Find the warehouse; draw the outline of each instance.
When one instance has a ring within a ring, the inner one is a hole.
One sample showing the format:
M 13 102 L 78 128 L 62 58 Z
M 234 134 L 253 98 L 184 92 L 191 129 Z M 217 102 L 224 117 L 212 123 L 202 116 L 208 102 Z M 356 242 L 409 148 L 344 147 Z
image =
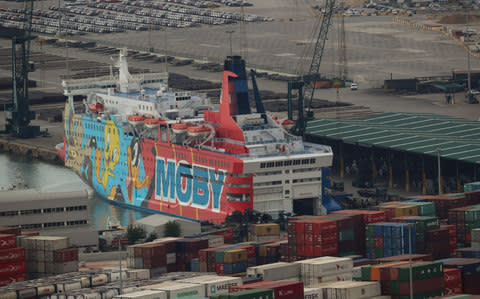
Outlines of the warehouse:
M 384 182 L 390 189 L 396 186 L 402 187 L 409 192 L 420 192 L 424 194 L 438 194 L 438 165 L 440 165 L 440 187 L 442 192 L 462 192 L 462 184 L 478 180 L 480 157 L 479 143 L 480 125 L 479 121 L 472 121 L 459 118 L 431 114 L 401 113 L 384 113 L 362 118 L 352 119 L 316 119 L 309 122 L 307 129 L 307 139 L 313 142 L 331 145 L 334 152 L 333 172 L 343 178 L 349 175 L 357 176 L 361 188 L 368 182 L 365 187 Z
M 65 236 L 70 237 L 72 244 L 81 247 L 85 247 L 89 246 L 94 247 L 98 247 L 98 233 L 94 228 L 89 225 L 88 196 L 87 190 L 66 192 L 40 192 L 33 189 L 25 189 L 27 190 L 5 191 L 0 191 L 0 201 L 1 205 L 0 214 L 0 226 L 10 226 L 19 227 L 23 230 L 40 232 L 41 235 L 58 236 Z

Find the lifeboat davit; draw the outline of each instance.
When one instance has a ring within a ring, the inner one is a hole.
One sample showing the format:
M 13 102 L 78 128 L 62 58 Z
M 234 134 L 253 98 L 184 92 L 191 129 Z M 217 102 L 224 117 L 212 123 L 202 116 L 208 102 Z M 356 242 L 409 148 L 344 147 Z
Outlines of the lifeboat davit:
M 140 115 L 130 115 L 128 118 L 129 123 L 134 126 L 135 126 L 139 125 L 143 123 L 145 119 L 145 117 Z
M 294 125 L 294 121 L 292 120 L 287 119 L 282 122 L 282 126 L 287 130 L 290 130 Z
M 181 134 L 186 133 L 188 129 L 188 125 L 185 123 L 174 123 L 176 124 L 172 124 L 171 128 L 172 128 L 173 133 L 177 134 Z
M 103 104 L 99 103 L 95 103 L 97 104 L 92 104 L 89 106 L 89 110 L 93 113 L 96 113 L 103 112 L 104 108 Z
M 192 126 L 188 127 L 188 134 L 189 136 L 198 137 L 207 137 L 211 130 L 210 129 L 210 128 L 204 125 L 194 125 L 196 126 Z
M 145 126 L 148 128 L 149 128 L 153 129 L 158 127 L 160 122 L 160 119 L 156 118 L 146 118 L 144 121 Z

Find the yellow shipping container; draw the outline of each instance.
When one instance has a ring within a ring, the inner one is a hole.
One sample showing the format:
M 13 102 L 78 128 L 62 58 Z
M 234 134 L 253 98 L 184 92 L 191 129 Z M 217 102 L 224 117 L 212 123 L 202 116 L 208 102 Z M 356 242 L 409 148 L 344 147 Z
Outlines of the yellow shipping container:
M 252 235 L 255 236 L 266 236 L 279 235 L 280 231 L 279 224 L 273 223 L 270 223 L 266 224 L 255 224 L 250 227 Z
M 234 250 L 229 250 L 224 252 L 224 263 L 234 263 L 242 261 L 246 261 L 248 259 L 247 250 L 245 249 L 232 249 Z
M 407 205 L 405 206 L 401 206 L 395 207 L 395 217 L 408 216 L 418 216 L 418 206 L 411 205 Z

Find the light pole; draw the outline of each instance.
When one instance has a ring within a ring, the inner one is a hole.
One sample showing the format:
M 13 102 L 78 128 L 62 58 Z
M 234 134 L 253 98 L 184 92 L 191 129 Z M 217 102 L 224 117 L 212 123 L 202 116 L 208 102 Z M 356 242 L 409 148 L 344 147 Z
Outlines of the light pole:
M 443 151 L 439 148 L 436 149 L 437 155 L 437 163 L 438 181 L 438 194 L 442 194 L 441 185 L 441 170 L 440 153 Z
M 225 32 L 229 34 L 229 39 L 230 51 L 230 55 L 232 58 L 233 54 L 232 41 L 232 34 L 236 31 L 230 30 Z

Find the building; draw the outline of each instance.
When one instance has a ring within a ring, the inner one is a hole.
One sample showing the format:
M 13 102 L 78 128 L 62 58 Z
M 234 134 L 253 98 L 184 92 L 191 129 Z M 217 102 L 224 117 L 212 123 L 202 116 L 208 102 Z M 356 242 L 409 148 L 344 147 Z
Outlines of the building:
M 38 231 L 41 235 L 62 236 L 66 236 L 70 238 L 72 245 L 80 247 L 98 247 L 98 232 L 89 223 L 90 215 L 88 207 L 88 194 L 86 190 L 81 191 L 61 192 L 40 192 L 33 189 L 24 189 L 26 190 L 6 191 L 0 191 L 0 226 L 8 226 L 19 227 L 24 231 Z
M 147 235 L 151 233 L 155 233 L 158 238 L 164 237 L 164 228 L 166 223 L 170 221 L 176 221 L 180 226 L 181 232 L 181 236 L 188 236 L 197 234 L 201 233 L 201 226 L 199 222 L 189 220 L 176 217 L 172 217 L 167 215 L 154 214 L 143 218 L 136 221 L 135 225 L 143 228 Z

